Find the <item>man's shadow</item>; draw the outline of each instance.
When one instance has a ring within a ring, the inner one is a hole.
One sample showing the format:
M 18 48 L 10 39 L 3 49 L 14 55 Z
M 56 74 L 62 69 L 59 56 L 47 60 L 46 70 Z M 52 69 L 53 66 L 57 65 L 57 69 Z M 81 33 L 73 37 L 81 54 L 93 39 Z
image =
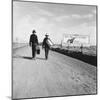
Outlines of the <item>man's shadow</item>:
M 22 56 L 16 55 L 18 56 L 13 56 L 13 58 L 20 58 L 27 59 L 31 60 L 33 58 L 31 57 L 26 56 Z
M 31 60 L 32 58 L 33 57 L 22 56 L 22 58 Z
M 36 59 L 45 60 L 45 58 L 36 57 Z
M 34 58 L 30 57 L 24 56 L 21 58 L 32 60 Z M 43 60 L 45 60 L 45 58 L 36 57 L 36 59 Z
M 14 56 L 14 58 L 21 58 L 31 60 L 34 58 L 27 56 Z M 45 58 L 36 57 L 36 59 L 43 60 L 45 60 Z

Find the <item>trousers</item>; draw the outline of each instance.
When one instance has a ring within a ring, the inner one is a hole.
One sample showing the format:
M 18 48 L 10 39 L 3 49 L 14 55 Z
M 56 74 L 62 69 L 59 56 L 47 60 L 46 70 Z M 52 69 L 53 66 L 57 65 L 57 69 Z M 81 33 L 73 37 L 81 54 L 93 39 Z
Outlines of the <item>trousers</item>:
M 35 58 L 36 56 L 36 45 L 32 45 L 32 57 Z
M 45 48 L 45 58 L 48 59 L 49 49 L 50 48 Z

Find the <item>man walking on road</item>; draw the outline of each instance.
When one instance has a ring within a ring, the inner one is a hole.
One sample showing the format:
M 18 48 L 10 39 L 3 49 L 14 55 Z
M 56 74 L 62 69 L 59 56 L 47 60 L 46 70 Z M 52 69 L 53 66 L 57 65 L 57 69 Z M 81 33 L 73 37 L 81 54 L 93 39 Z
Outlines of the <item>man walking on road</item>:
M 32 48 L 32 58 L 34 58 L 35 60 L 36 56 L 36 48 L 38 44 L 38 38 L 36 34 L 35 35 L 36 31 L 34 30 L 33 30 L 31 35 L 30 38 L 29 44 Z
M 45 55 L 46 61 L 48 58 L 49 51 L 50 49 L 50 45 L 49 41 L 51 41 L 50 38 L 47 37 L 50 35 L 46 34 L 45 36 L 46 36 L 43 41 L 42 45 L 42 49 L 43 47 L 45 51 Z

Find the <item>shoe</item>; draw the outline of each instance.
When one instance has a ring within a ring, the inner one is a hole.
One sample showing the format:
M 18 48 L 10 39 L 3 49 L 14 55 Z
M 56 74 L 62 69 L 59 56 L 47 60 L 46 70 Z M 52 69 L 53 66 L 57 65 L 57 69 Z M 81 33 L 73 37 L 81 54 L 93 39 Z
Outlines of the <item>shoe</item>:
M 36 60 L 36 57 L 35 57 L 32 59 Z
M 46 57 L 45 59 L 47 60 L 49 58 Z
M 31 58 L 34 60 L 36 60 L 36 58 L 34 57 Z

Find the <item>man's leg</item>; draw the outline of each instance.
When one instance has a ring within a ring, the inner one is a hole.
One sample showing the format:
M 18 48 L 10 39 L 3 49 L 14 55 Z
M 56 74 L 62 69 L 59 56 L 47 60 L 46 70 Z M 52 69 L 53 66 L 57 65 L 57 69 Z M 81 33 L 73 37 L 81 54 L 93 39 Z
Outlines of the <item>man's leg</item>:
M 36 47 L 34 46 L 32 46 L 32 57 L 35 58 L 36 56 Z
M 47 48 L 45 48 L 45 59 L 47 59 Z
M 47 50 L 47 58 L 48 60 L 49 51 L 48 47 Z
M 47 48 L 45 48 L 45 58 L 48 59 L 48 57 L 49 49 Z

